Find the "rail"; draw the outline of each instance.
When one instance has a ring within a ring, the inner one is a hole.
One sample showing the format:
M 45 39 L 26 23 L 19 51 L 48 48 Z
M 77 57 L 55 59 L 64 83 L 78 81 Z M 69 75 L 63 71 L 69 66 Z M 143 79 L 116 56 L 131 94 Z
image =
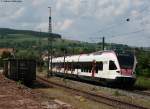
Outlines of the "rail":
M 133 93 L 146 96 L 150 96 L 150 92 L 140 91 L 136 90 L 134 91 L 133 92 Z M 132 92 L 132 91 L 131 90 L 131 92 Z
M 68 90 L 73 93 L 84 97 L 91 100 L 101 103 L 114 107 L 121 109 L 150 109 L 148 108 L 134 104 L 118 100 L 111 97 L 97 94 L 95 94 L 91 92 L 85 91 L 78 89 L 67 86 L 53 82 L 48 80 L 48 79 L 38 76 L 37 75 L 37 80 L 42 82 L 46 84 L 51 86 L 60 87 L 65 89 Z

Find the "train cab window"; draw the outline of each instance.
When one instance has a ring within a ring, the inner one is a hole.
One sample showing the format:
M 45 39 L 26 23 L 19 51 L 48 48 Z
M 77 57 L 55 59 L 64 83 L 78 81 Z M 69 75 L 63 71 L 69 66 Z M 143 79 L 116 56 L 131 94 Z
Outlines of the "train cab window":
M 117 68 L 114 62 L 115 61 L 109 61 L 109 70 L 116 70 Z

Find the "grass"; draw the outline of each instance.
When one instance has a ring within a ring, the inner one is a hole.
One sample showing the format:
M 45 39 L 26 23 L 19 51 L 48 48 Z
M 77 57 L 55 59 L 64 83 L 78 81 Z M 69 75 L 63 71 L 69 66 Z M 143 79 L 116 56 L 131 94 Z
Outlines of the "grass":
M 18 83 L 17 84 L 18 88 L 21 88 L 23 83 L 24 82 L 20 80 L 16 82 Z
M 113 92 L 113 95 L 116 96 L 123 96 L 123 94 L 122 94 L 118 91 L 117 90 Z
M 70 94 L 72 93 L 69 93 L 65 90 L 58 88 L 49 88 L 47 89 L 37 89 L 37 90 L 42 92 L 43 94 L 44 95 L 45 95 L 49 98 L 57 99 L 64 102 L 69 104 L 73 106 L 74 107 L 76 108 L 74 109 L 115 109 L 112 107 L 108 106 L 104 104 L 98 103 L 87 99 L 81 96 Z
M 137 82 L 136 80 L 135 86 L 142 88 L 150 89 L 150 78 L 142 77 L 137 77 Z

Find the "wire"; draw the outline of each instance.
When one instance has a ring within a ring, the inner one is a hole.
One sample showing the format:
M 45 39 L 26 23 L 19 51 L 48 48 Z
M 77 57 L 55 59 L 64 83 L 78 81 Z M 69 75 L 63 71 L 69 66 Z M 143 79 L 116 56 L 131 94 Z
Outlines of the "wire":
M 131 32 L 125 33 L 114 35 L 112 37 L 108 37 L 110 38 L 114 37 L 113 38 L 115 37 L 124 36 L 135 34 L 145 31 L 145 29 L 140 29 L 142 30 L 139 30 Z
M 118 26 L 119 24 L 119 26 L 127 23 L 127 22 L 131 22 L 129 23 L 134 22 L 135 22 L 137 17 L 136 17 L 132 19 L 132 21 L 128 21 L 115 24 L 110 25 L 97 31 L 98 33 L 103 31 L 112 29 Z M 147 10 L 149 6 L 146 6 L 141 10 L 138 12 L 142 13 L 146 10 Z M 126 20 L 129 19 L 129 20 L 133 17 L 131 15 L 131 17 L 126 19 Z
M 111 29 L 121 24 L 124 24 L 124 22 L 116 24 L 112 24 L 111 26 L 98 30 L 98 32 L 101 32 L 105 30 Z
M 146 29 L 141 29 L 139 30 L 130 32 L 118 34 L 116 35 L 112 35 L 112 37 L 113 37 L 123 36 L 130 35 L 142 32 L 148 30 Z M 148 24 L 144 24 L 146 25 L 150 25 L 150 23 L 146 23 Z M 111 38 L 110 36 L 109 38 Z

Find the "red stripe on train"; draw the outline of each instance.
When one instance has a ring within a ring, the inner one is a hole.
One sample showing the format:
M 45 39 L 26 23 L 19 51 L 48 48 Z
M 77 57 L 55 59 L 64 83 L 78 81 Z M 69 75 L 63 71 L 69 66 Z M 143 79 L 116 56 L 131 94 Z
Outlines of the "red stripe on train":
M 125 76 L 129 76 L 132 75 L 132 69 L 121 69 L 121 74 Z

